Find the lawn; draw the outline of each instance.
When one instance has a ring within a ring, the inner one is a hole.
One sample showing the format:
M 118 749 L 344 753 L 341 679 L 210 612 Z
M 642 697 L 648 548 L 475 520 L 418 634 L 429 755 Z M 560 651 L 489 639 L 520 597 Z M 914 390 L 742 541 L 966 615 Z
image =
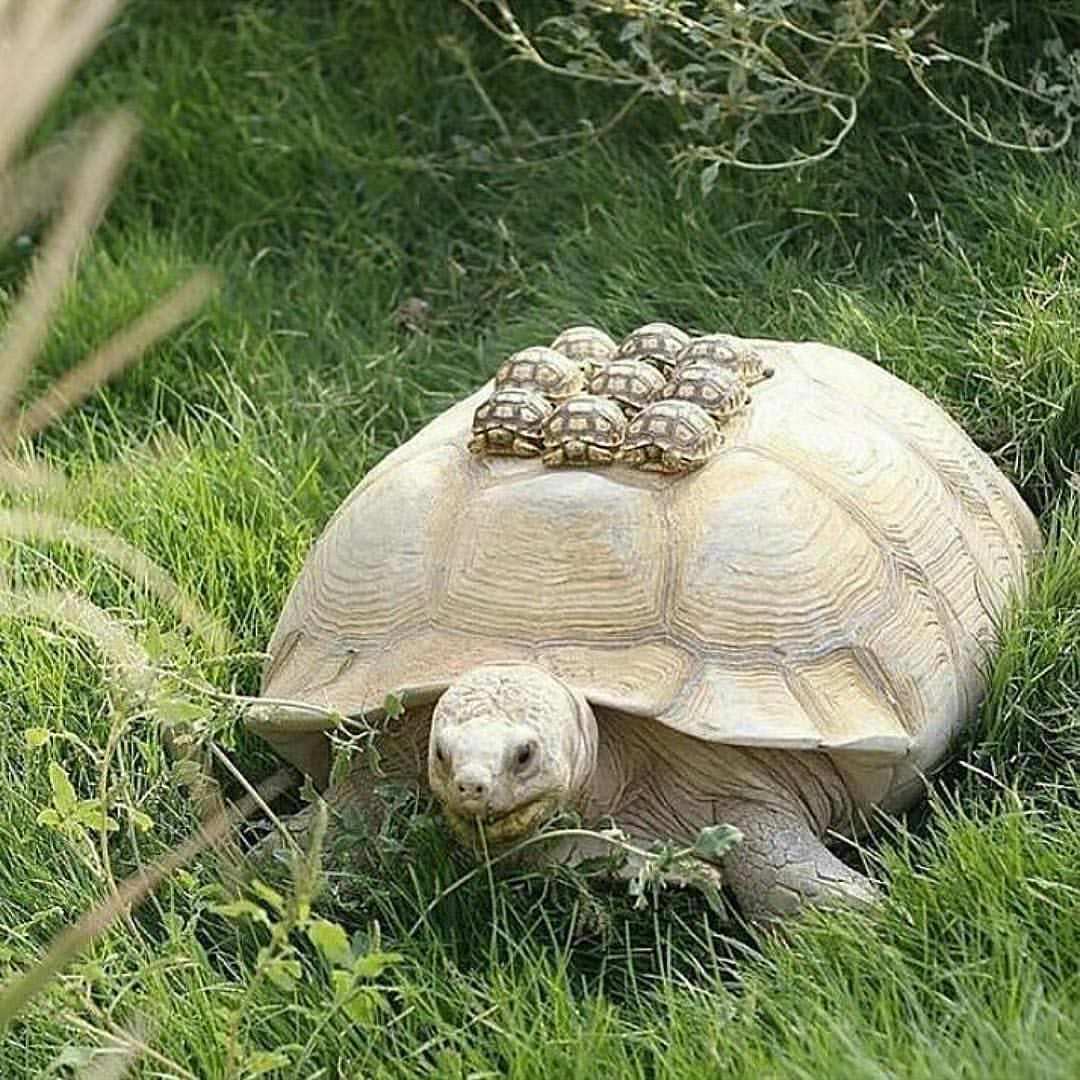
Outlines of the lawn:
M 37 442 L 40 455 L 70 478 L 63 512 L 141 548 L 229 630 L 224 653 L 200 640 L 98 553 L 51 542 L 5 541 L 0 564 L 17 586 L 75 590 L 108 611 L 156 658 L 168 651 L 173 672 L 236 693 L 257 693 L 261 650 L 308 547 L 337 505 L 375 462 L 492 372 L 502 356 L 585 319 L 619 334 L 656 318 L 704 331 L 827 341 L 867 355 L 938 400 L 1017 483 L 1049 541 L 1026 604 L 1009 619 L 987 702 L 923 811 L 887 827 L 869 854 L 890 884 L 881 915 L 813 917 L 784 936 L 757 941 L 685 894 L 640 911 L 620 889 L 563 878 L 474 879 L 446 894 L 461 872 L 428 808 L 404 804 L 365 866 L 333 865 L 314 902 L 317 917 L 347 929 L 367 965 L 352 996 L 334 990 L 334 939 L 314 944 L 276 916 L 274 894 L 243 893 L 264 915 L 235 905 L 216 857 L 200 857 L 90 947 L 2 1035 L 0 1076 L 79 1075 L 101 1047 L 136 1049 L 135 1076 L 745 1077 L 1074 1077 L 1080 1074 L 1080 488 L 1080 144 L 1048 156 L 1006 152 L 965 136 L 898 75 L 885 71 L 848 143 L 821 166 L 774 174 L 721 171 L 707 196 L 673 172 L 660 110 L 573 150 L 514 162 L 487 152 L 493 121 L 453 43 L 490 71 L 499 49 L 458 4 L 382 4 L 368 0 L 138 0 L 127 8 L 46 122 L 53 131 L 89 110 L 129 101 L 145 125 L 137 155 L 58 315 L 31 389 L 39 389 L 196 265 L 215 268 L 225 284 L 199 317 Z M 9 976 L 39 959 L 51 938 L 135 870 L 178 844 L 199 822 L 158 714 L 129 701 L 93 643 L 62 626 L 0 616 L 0 975 Z M 556 129 L 611 113 L 607 100 L 505 65 L 486 83 L 509 130 L 538 117 Z M 275 771 L 273 756 L 238 725 L 235 711 L 191 692 L 194 712 L 237 768 L 255 781 Z M 82 800 L 104 795 L 119 831 L 60 830 L 38 820 L 54 798 L 58 764 Z M 24 241 L 0 250 L 0 291 L 8 309 L 34 247 Z M 431 306 L 419 330 L 394 315 L 414 295 Z M 1060 30 L 1080 44 L 1080 21 L 1057 4 Z M 1009 121 L 1014 104 L 1004 92 L 983 107 Z

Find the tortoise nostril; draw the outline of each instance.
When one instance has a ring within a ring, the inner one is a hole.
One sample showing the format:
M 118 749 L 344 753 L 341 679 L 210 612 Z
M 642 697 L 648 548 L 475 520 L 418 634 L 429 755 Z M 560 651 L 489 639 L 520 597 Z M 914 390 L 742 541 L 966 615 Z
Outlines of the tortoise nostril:
M 462 797 L 473 799 L 474 798 L 481 798 L 486 795 L 488 789 L 487 784 L 479 781 L 459 781 L 457 784 L 457 790 Z

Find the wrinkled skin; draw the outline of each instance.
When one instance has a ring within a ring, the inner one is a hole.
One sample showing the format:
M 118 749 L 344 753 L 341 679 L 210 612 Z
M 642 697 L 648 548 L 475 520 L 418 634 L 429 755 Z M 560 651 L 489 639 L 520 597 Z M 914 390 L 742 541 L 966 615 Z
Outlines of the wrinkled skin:
M 829 852 L 820 839 L 828 829 L 849 825 L 853 807 L 842 780 L 825 755 L 711 745 L 676 733 L 652 721 L 603 712 L 600 719 L 580 696 L 548 672 L 529 665 L 491 664 L 468 671 L 443 694 L 433 712 L 427 748 L 427 779 L 456 836 L 470 849 L 505 847 L 526 837 L 560 811 L 575 810 L 588 819 L 610 818 L 645 845 L 659 839 L 689 844 L 703 826 L 722 823 L 737 825 L 745 839 L 721 861 L 723 874 L 747 916 L 762 922 L 794 914 L 809 905 L 845 903 L 864 906 L 877 900 L 876 887 Z M 554 853 L 559 860 L 574 861 L 610 852 L 605 846 L 576 841 Z

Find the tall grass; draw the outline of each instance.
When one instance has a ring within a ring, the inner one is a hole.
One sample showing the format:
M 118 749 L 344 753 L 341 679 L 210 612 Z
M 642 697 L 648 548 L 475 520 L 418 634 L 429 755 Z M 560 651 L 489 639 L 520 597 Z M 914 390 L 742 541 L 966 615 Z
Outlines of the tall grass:
M 164 722 L 103 663 L 93 636 L 0 612 L 0 835 L 0 969 L 7 984 L 40 961 L 55 936 L 184 841 L 201 823 L 190 771 L 167 749 L 168 731 L 212 741 L 251 780 L 276 772 L 273 756 L 241 730 L 229 705 L 185 689 L 208 682 L 221 694 L 255 692 L 262 648 L 311 539 L 373 462 L 492 370 L 501 355 L 576 320 L 595 319 L 616 333 L 655 317 L 697 328 L 832 341 L 872 356 L 940 401 L 1020 485 L 1051 540 L 1028 603 L 1009 623 L 987 703 L 927 808 L 907 822 L 884 823 L 878 848 L 890 895 L 879 917 L 816 916 L 781 939 L 756 940 L 687 894 L 637 912 L 623 890 L 572 876 L 471 881 L 443 897 L 463 873 L 430 809 L 403 795 L 380 835 L 335 838 L 312 912 L 310 875 L 238 888 L 216 857 L 196 858 L 69 963 L 3 1034 L 3 1074 L 29 1077 L 120 1061 L 137 1076 L 489 1075 L 1066 1077 L 1076 1075 L 1080 891 L 1076 773 L 1080 564 L 1076 550 L 1080 285 L 1073 257 L 1079 193 L 1076 147 L 1039 162 L 974 145 L 891 83 L 863 107 L 870 121 L 819 171 L 763 179 L 719 175 L 709 197 L 677 187 L 661 148 L 661 117 L 542 164 L 455 168 L 456 137 L 478 126 L 476 89 L 440 41 L 460 37 L 481 66 L 500 62 L 469 13 L 453 5 L 277 4 L 261 0 L 139 1 L 119 12 L 98 53 L 44 117 L 40 140 L 69 175 L 85 136 L 50 142 L 82 115 L 130 100 L 144 132 L 109 214 L 80 252 L 78 286 L 61 289 L 35 367 L 18 396 L 24 437 L 51 413 L 49 387 L 205 260 L 224 276 L 224 290 L 147 358 L 27 441 L 9 463 L 27 483 L 3 496 L 5 595 L 73 595 L 105 614 L 185 705 Z M 484 68 L 512 130 L 544 108 L 554 122 L 579 115 L 575 93 L 540 87 L 518 70 Z M 50 229 L 35 217 L 0 252 L 0 303 L 7 328 Z M 183 594 L 232 640 L 224 649 L 174 608 Z M 426 324 L 411 327 L 393 314 L 411 296 L 431 305 Z M 84 817 L 78 828 L 49 825 L 70 794 Z M 178 590 L 131 570 L 149 559 Z M 60 183 L 41 186 L 41 210 L 56 208 Z M 49 530 L 59 517 L 78 525 L 66 539 Z M 223 769 L 225 794 L 245 794 Z

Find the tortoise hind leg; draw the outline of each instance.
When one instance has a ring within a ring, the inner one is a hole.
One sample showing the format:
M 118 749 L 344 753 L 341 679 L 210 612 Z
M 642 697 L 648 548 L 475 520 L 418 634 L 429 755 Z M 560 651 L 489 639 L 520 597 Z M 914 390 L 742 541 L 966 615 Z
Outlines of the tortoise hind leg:
M 802 816 L 795 812 L 761 803 L 729 803 L 717 809 L 717 819 L 737 826 L 744 839 L 722 858 L 724 881 L 734 892 L 744 915 L 751 921 L 769 922 L 798 913 L 808 907 L 872 907 L 881 900 L 879 890 L 869 879 L 846 865 L 830 852 Z

